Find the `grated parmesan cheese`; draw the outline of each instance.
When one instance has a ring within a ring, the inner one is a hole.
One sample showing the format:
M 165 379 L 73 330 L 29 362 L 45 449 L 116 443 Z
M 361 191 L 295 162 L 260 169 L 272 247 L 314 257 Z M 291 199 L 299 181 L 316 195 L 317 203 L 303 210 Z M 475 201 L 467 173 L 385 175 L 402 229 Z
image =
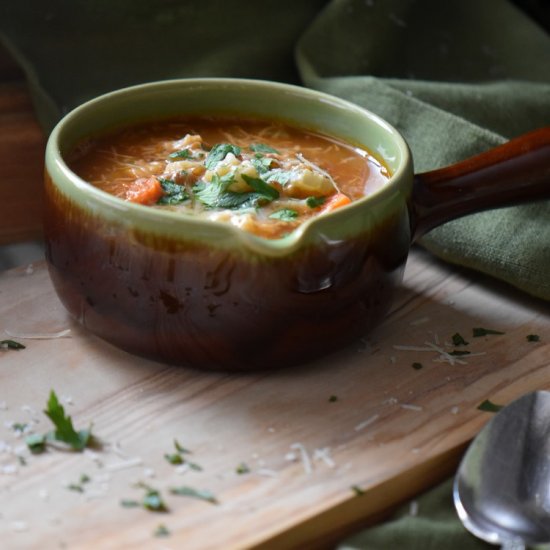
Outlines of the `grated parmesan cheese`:
M 70 337 L 71 329 L 67 329 L 56 332 L 51 333 L 41 332 L 22 332 L 10 330 L 6 329 L 4 332 L 9 336 L 13 338 L 26 339 L 54 339 L 61 338 Z
M 311 461 L 308 453 L 304 446 L 300 443 L 295 443 L 291 445 L 290 444 L 290 448 L 298 451 L 303 464 L 304 470 L 307 475 L 309 475 L 313 472 Z
M 362 430 L 373 423 L 379 418 L 379 414 L 375 414 L 364 421 L 360 423 L 355 426 L 355 431 L 360 431 Z

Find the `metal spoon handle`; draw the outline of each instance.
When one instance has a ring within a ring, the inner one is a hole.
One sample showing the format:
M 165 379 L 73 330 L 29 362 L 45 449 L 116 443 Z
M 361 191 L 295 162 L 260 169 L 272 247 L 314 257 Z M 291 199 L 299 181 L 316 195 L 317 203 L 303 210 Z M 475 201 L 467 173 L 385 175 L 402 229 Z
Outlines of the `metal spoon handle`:
M 522 541 L 516 540 L 509 540 L 502 543 L 501 550 L 526 550 L 526 546 L 525 545 Z

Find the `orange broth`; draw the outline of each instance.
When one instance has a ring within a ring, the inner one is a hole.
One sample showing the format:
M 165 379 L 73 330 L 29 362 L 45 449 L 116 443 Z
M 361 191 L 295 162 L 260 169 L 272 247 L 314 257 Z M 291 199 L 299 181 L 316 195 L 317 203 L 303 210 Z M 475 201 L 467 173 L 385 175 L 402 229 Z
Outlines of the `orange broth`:
M 68 164 L 75 173 L 91 184 L 119 198 L 152 207 L 180 212 L 184 215 L 199 216 L 235 225 L 264 238 L 282 238 L 312 217 L 325 214 L 370 194 L 380 188 L 389 178 L 388 168 L 369 152 L 337 139 L 281 123 L 259 120 L 196 117 L 171 119 L 152 123 L 133 125 L 81 143 L 69 155 Z

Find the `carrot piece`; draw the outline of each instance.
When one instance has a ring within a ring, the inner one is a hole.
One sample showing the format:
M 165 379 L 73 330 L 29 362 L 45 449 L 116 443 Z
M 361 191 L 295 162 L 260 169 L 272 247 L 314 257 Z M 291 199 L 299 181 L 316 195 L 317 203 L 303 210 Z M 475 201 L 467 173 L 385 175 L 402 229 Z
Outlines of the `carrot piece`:
M 321 207 L 321 212 L 327 213 L 337 209 L 351 203 L 351 199 L 346 195 L 342 193 L 337 193 L 328 198 L 325 202 Z
M 159 199 L 163 196 L 164 192 L 158 178 L 154 177 L 137 179 L 127 191 L 126 196 L 127 201 L 144 205 L 151 205 L 157 203 Z

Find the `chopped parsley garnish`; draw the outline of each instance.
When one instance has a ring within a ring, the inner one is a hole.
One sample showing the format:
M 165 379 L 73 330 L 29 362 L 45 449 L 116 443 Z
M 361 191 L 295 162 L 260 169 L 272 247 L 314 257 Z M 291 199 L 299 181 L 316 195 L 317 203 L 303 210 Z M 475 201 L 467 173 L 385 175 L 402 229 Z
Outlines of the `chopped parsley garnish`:
M 172 205 L 179 204 L 190 198 L 184 186 L 176 184 L 174 181 L 165 178 L 157 177 L 163 190 L 164 194 L 157 202 L 157 204 L 164 205 Z
M 458 333 L 455 333 L 452 337 L 452 342 L 454 346 L 466 346 L 470 344 Z
M 413 369 L 418 370 L 422 369 L 423 368 L 423 364 L 419 362 L 413 362 L 411 366 L 412 366 Z
M 271 170 L 270 170 L 262 175 L 263 180 L 268 183 L 276 182 L 283 186 L 289 183 L 293 175 L 292 171 L 276 168 Z
M 264 198 L 270 201 L 279 198 L 280 195 L 277 189 L 269 185 L 263 180 L 259 178 L 255 178 L 247 176 L 246 174 L 242 174 L 241 176 L 246 183 L 259 195 Z
M 246 463 L 242 462 L 237 466 L 236 471 L 237 474 L 243 474 L 250 473 L 250 469 Z
M 264 156 L 256 153 L 255 157 L 251 161 L 252 164 L 256 169 L 259 174 L 262 175 L 269 171 L 271 165 L 273 161 L 273 159 Z
M 179 487 L 175 487 L 170 489 L 170 493 L 174 495 L 191 497 L 215 504 L 220 504 L 216 498 L 213 493 L 207 490 L 199 490 L 186 486 L 181 486 Z
M 536 334 L 528 334 L 526 338 L 528 342 L 539 342 L 540 340 L 540 336 Z
M 189 159 L 194 158 L 188 149 L 183 149 L 178 151 L 177 151 L 170 154 L 168 156 L 169 159 Z
M 496 412 L 500 411 L 503 407 L 503 405 L 499 405 L 492 402 L 488 399 L 485 399 L 477 408 L 477 409 L 482 411 L 489 412 Z
M 169 537 L 171 534 L 169 530 L 165 525 L 161 524 L 159 525 L 158 525 L 153 534 L 156 537 Z
M 5 339 L 7 340 L 1 340 L 0 343 L 0 349 L 22 350 L 26 348 L 27 347 L 20 343 L 10 339 Z
M 193 189 L 196 196 L 203 204 L 209 208 L 221 208 L 234 209 L 255 207 L 262 203 L 270 202 L 279 197 L 279 192 L 274 188 L 270 186 L 261 179 L 249 177 L 243 174 L 242 177 L 245 181 L 254 191 L 250 192 L 239 192 L 229 191 L 228 188 L 234 181 L 234 176 L 230 173 L 223 176 L 213 175 L 211 182 L 200 181 Z
M 306 205 L 311 208 L 316 208 L 324 204 L 326 197 L 317 197 L 311 196 L 306 199 Z
M 205 165 L 207 169 L 213 169 L 217 163 L 223 160 L 229 153 L 233 153 L 235 156 L 239 156 L 241 151 L 241 147 L 227 143 L 221 143 L 213 146 L 207 156 L 205 161 Z
M 338 399 L 339 398 L 335 395 L 331 395 L 329 398 L 329 402 L 336 402 Z
M 55 442 L 61 442 L 66 444 L 72 449 L 76 451 L 82 451 L 86 446 L 91 446 L 93 439 L 91 432 L 91 427 L 87 429 L 78 431 L 74 428 L 71 417 L 65 414 L 64 407 L 60 404 L 55 392 L 51 390 L 46 410 L 43 412 L 50 418 L 56 429 L 43 435 L 35 434 L 31 435 L 26 438 L 26 443 L 31 452 L 35 453 L 39 453 L 44 451 L 48 443 Z
M 294 210 L 290 209 L 282 209 L 276 211 L 269 215 L 269 218 L 276 219 L 283 221 L 291 221 L 295 220 L 298 216 L 298 212 Z
M 480 337 L 488 335 L 501 335 L 506 334 L 503 332 L 491 329 L 481 328 L 477 327 L 479 328 L 473 328 L 473 337 Z
M 257 143 L 255 144 L 251 144 L 249 147 L 250 150 L 257 153 L 272 153 L 279 154 L 279 151 L 268 145 L 261 143 Z
M 351 486 L 351 490 L 353 491 L 356 496 L 361 496 L 365 494 L 365 492 L 363 489 L 356 485 L 352 485 L 354 486 Z

